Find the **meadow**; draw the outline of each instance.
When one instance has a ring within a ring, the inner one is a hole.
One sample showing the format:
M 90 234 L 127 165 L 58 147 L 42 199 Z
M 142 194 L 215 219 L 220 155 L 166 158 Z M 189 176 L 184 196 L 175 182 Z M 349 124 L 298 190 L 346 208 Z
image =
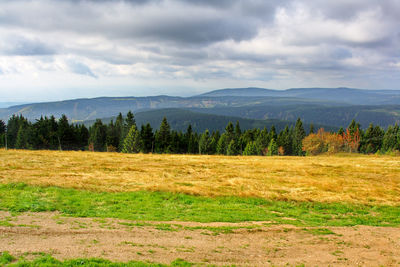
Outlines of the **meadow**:
M 0 254 L 0 262 L 17 266 L 43 265 L 74 266 L 82 262 L 95 266 L 123 265 L 128 263 L 133 266 L 154 266 L 159 263 L 175 266 L 210 265 L 264 266 L 267 259 L 269 265 L 347 265 L 357 264 L 394 266 L 400 263 L 400 258 L 395 252 L 400 244 L 400 158 L 392 156 L 345 154 L 309 157 L 282 157 L 131 154 L 89 152 L 0 150 L 0 241 L 0 251 L 10 251 L 11 255 L 7 253 Z M 39 243 L 42 250 L 37 250 L 30 243 Z M 263 255 L 260 259 L 250 255 Z
M 204 196 L 223 196 L 252 197 L 272 200 L 352 203 L 357 204 L 392 205 L 400 204 L 400 158 L 392 156 L 361 155 L 357 154 L 353 155 L 345 154 L 333 156 L 298 157 L 224 156 L 150 154 L 132 154 L 84 152 L 36 151 L 12 150 L 0 150 L 0 183 L 22 183 L 41 186 L 53 186 L 83 190 L 112 192 L 149 191 L 174 192 Z

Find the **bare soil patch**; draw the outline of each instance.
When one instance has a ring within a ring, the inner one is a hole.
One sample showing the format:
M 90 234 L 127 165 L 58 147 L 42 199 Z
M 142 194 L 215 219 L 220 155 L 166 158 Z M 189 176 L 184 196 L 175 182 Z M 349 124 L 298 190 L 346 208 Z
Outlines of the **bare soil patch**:
M 274 225 L 269 222 L 225 223 L 169 222 L 141 222 L 113 219 L 65 217 L 56 212 L 38 213 L 23 213 L 13 216 L 7 212 L 0 212 L 0 251 L 7 251 L 16 256 L 24 254 L 33 255 L 39 252 L 49 253 L 54 257 L 60 259 L 97 257 L 122 262 L 133 260 L 167 263 L 179 258 L 190 262 L 221 265 L 257 266 L 280 265 L 291 265 L 304 264 L 308 266 L 396 266 L 400 265 L 400 228 L 359 226 L 355 227 L 344 227 L 304 228 L 287 225 Z

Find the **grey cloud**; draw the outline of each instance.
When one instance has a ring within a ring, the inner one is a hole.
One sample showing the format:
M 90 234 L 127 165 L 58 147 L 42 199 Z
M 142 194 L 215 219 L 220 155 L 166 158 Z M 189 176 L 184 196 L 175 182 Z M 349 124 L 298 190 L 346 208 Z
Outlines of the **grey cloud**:
M 160 73 L 169 79 L 184 77 L 195 81 L 209 79 L 241 79 L 274 80 L 281 70 L 287 76 L 309 72 L 322 77 L 330 72 L 341 77 L 345 75 L 360 77 L 367 69 L 372 79 L 375 68 L 377 81 L 382 75 L 378 72 L 384 70 L 390 72 L 400 56 L 400 31 L 398 27 L 400 20 L 400 2 L 396 0 L 339 0 L 335 1 L 317 0 L 310 1 L 300 0 L 267 1 L 263 0 L 101 0 L 45 0 L 39 1 L 17 0 L 0 2 L 0 50 L 2 54 L 13 55 L 41 56 L 52 55 L 57 59 L 53 62 L 42 62 L 38 69 L 52 70 L 51 64 L 57 65 L 52 69 L 58 70 L 67 65 L 70 72 L 97 78 L 103 75 L 120 77 L 126 75 L 149 77 Z M 285 23 L 279 24 L 277 11 L 287 11 L 288 18 Z M 19 64 L 0 65 L 7 72 Z M 363 17 L 360 23 L 360 17 L 371 10 L 374 17 Z M 79 58 L 83 61 L 72 61 L 67 58 Z M 24 37 L 12 39 L 12 35 Z
M 86 65 L 80 62 L 76 62 L 76 61 L 71 60 L 68 62 L 68 66 L 72 72 L 77 74 L 89 76 L 97 79 L 98 77 L 98 76 L 94 74 L 90 68 Z
M 6 36 L 6 43 L 3 43 L 3 47 L 2 52 L 7 55 L 30 56 L 35 56 L 52 55 L 56 53 L 55 49 L 51 47 L 43 42 L 36 39 L 28 39 L 23 37 L 17 36 L 10 36 L 7 38 Z

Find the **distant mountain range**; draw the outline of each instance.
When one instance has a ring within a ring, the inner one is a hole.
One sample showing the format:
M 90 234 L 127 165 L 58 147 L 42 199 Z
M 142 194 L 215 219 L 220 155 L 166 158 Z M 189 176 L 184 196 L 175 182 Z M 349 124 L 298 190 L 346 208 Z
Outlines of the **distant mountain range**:
M 37 119 L 41 116 L 48 116 L 53 115 L 59 118 L 63 113 L 71 120 L 77 122 L 91 121 L 97 118 L 108 118 L 115 117 L 120 111 L 124 114 L 130 110 L 138 115 L 150 110 L 156 113 L 147 113 L 146 118 L 150 119 L 152 114 L 166 113 L 168 119 L 180 121 L 181 126 L 201 120 L 199 113 L 249 119 L 256 124 L 263 120 L 275 120 L 275 125 L 278 121 L 293 122 L 299 117 L 306 123 L 313 123 L 323 125 L 330 125 L 334 127 L 347 126 L 353 118 L 360 122 L 365 129 L 370 122 L 385 127 L 400 121 L 400 90 L 367 90 L 347 88 L 301 88 L 282 90 L 276 90 L 257 88 L 238 88 L 236 89 L 222 89 L 191 97 L 154 96 L 148 97 L 104 97 L 88 99 L 79 99 L 42 103 L 36 103 L 12 106 L 7 108 L 0 108 L 0 119 L 6 120 L 13 114 L 21 114 L 31 120 Z M 178 116 L 183 113 L 187 113 L 184 119 Z M 220 116 L 214 118 L 218 121 L 223 121 Z M 210 121 L 211 116 L 203 119 Z M 188 110 L 193 112 L 184 112 Z

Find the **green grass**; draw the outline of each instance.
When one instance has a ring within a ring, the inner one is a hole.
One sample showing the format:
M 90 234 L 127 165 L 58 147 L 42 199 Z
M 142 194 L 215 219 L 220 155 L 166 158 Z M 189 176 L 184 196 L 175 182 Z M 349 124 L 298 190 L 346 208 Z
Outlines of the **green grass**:
M 84 191 L 54 187 L 29 186 L 25 184 L 1 184 L 0 189 L 0 209 L 12 212 L 26 212 L 58 211 L 66 215 L 76 217 L 87 217 L 114 218 L 144 221 L 164 221 L 175 220 L 182 221 L 215 222 L 269 221 L 273 224 L 289 224 L 301 226 L 348 226 L 361 225 L 384 226 L 400 226 L 400 206 L 372 206 L 356 204 L 280 201 L 274 201 L 255 198 L 221 197 L 212 198 L 173 193 L 144 191 L 116 193 Z
M 180 259 L 173 261 L 170 265 L 163 264 L 149 263 L 134 261 L 123 263 L 112 262 L 107 260 L 94 258 L 88 259 L 76 259 L 61 261 L 55 259 L 49 255 L 42 255 L 32 260 L 27 260 L 23 257 L 17 259 L 11 255 L 7 252 L 0 252 L 0 266 L 15 267 L 34 267 L 39 266 L 70 267 L 79 266 L 102 267 L 126 267 L 124 266 L 131 267 L 186 267 L 195 266 L 195 265 Z

